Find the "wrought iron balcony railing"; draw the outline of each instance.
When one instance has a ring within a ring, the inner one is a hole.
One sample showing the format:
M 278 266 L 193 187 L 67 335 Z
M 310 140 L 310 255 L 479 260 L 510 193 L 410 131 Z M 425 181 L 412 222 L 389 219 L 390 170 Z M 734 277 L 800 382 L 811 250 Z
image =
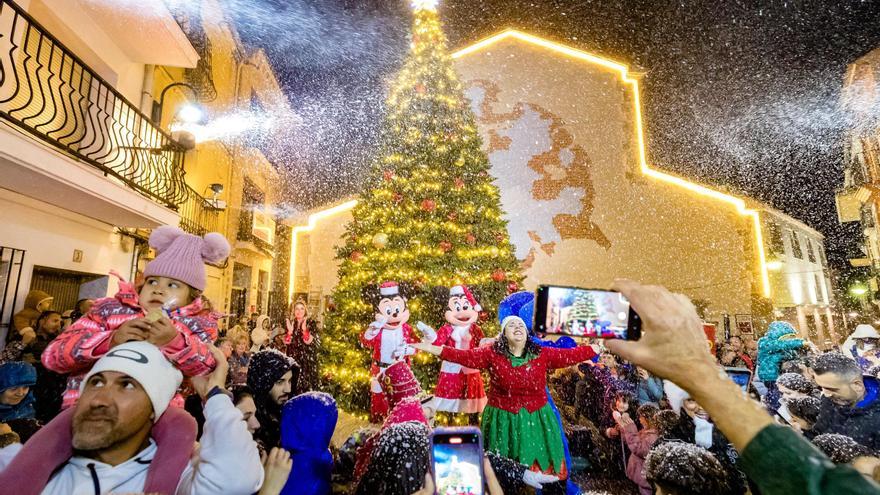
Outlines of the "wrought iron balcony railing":
M 180 216 L 180 226 L 183 230 L 196 235 L 203 236 L 209 232 L 217 232 L 219 227 L 219 210 L 213 206 L 210 202 L 193 189 L 186 185 L 187 193 L 187 198 L 182 204 L 179 210 Z
M 150 120 L 12 0 L 0 0 L 0 117 L 63 152 L 86 163 L 155 201 L 175 210 L 187 197 L 183 166 L 184 151 L 168 134 L 152 124 Z

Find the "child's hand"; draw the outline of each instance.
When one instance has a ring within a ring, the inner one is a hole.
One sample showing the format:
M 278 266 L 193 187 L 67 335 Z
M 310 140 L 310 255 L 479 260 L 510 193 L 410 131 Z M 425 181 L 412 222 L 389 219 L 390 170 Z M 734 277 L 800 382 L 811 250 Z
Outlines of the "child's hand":
M 292 466 L 290 455 L 285 449 L 274 447 L 264 461 L 265 479 L 259 495 L 275 495 L 280 494 L 288 479 Z
M 136 318 L 128 321 L 122 324 L 114 333 L 111 340 L 111 347 L 132 341 L 145 341 L 149 336 L 151 327 L 149 322 L 143 318 Z
M 630 425 L 634 425 L 633 421 L 627 413 L 622 413 L 618 419 L 617 417 L 617 422 L 621 427 L 625 427 Z
M 146 340 L 151 343 L 159 347 L 166 345 L 172 341 L 177 335 L 177 331 L 170 319 L 163 317 L 158 320 L 150 323 L 150 328 L 149 335 Z

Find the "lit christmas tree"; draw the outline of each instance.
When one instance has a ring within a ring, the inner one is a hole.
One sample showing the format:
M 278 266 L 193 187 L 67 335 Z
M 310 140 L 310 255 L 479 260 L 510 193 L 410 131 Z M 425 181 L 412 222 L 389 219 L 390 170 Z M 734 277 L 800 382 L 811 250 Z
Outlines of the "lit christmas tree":
M 595 303 L 592 297 L 587 292 L 580 292 L 574 302 L 568 316 L 568 323 L 571 327 L 577 325 L 581 330 L 586 326 L 590 326 L 586 323 L 596 318 L 598 315 Z
M 369 406 L 369 375 L 370 353 L 360 347 L 358 336 L 374 318 L 371 306 L 361 298 L 365 285 L 393 281 L 411 285 L 417 292 L 409 301 L 411 325 L 420 320 L 434 326 L 441 324 L 443 312 L 429 295 L 431 287 L 465 283 L 477 288 L 482 306 L 491 313 L 503 297 L 520 285 L 522 280 L 501 209 L 499 192 L 490 175 L 488 158 L 482 149 L 474 118 L 457 77 L 436 10 L 436 0 L 413 1 L 414 17 L 411 51 L 389 93 L 383 136 L 366 185 L 336 256 L 341 260 L 338 284 L 332 297 L 337 308 L 327 316 L 321 353 L 322 372 L 339 404 L 348 411 L 366 411 Z M 419 353 L 412 364 L 421 383 L 427 390 L 435 385 L 440 361 Z M 493 313 L 483 325 L 490 335 L 498 331 Z

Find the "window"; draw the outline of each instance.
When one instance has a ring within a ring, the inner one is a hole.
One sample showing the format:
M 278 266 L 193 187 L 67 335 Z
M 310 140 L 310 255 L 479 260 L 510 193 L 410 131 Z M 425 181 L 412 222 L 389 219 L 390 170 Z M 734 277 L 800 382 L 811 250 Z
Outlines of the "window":
M 817 260 L 816 258 L 812 240 L 806 237 L 805 241 L 807 249 L 807 253 L 808 259 L 811 262 L 815 263 Z
M 784 246 L 781 227 L 777 223 L 770 221 L 772 222 L 767 222 L 768 237 L 769 241 L 769 246 L 771 254 L 780 254 L 784 253 Z
M 815 284 L 816 297 L 818 301 L 824 303 L 828 303 L 825 299 L 823 288 L 823 277 L 822 273 L 816 273 L 815 276 L 815 280 L 816 286 Z
M 794 230 L 790 230 L 789 233 L 792 250 L 792 253 L 794 257 L 799 259 L 803 259 L 803 254 L 798 235 Z

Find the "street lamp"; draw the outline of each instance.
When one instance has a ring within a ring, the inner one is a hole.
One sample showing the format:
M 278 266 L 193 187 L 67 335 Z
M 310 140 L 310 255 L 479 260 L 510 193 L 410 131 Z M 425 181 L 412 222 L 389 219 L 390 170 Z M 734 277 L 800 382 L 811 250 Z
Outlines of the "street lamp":
M 176 87 L 185 87 L 190 89 L 197 98 L 198 91 L 190 84 L 183 82 L 175 82 L 165 87 L 160 94 L 158 104 L 153 106 L 151 118 L 155 125 L 160 126 L 162 117 L 165 97 L 170 89 Z M 206 114 L 202 106 L 196 103 L 188 103 L 180 108 L 176 114 L 177 118 L 186 123 L 196 123 L 200 122 L 204 119 Z

